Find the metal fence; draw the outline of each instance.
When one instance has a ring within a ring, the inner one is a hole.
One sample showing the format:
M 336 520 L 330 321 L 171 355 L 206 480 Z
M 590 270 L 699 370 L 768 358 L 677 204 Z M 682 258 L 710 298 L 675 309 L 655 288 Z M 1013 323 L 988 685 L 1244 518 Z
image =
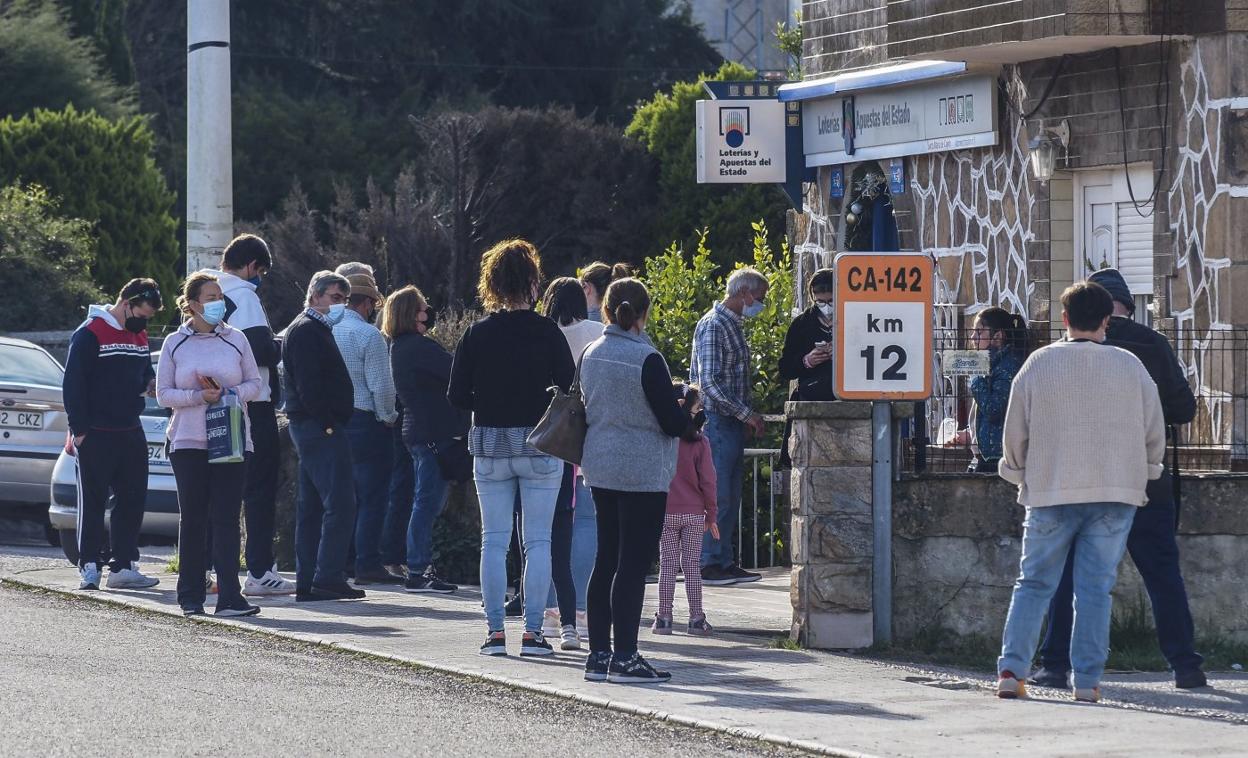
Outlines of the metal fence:
M 1160 330 L 1170 341 L 1197 400 L 1197 413 L 1193 422 L 1176 428 L 1177 438 L 1173 442 L 1178 454 L 1178 470 L 1194 472 L 1248 471 L 1248 329 L 1214 328 L 1173 328 Z M 968 341 L 969 329 L 935 329 L 933 337 L 933 394 L 928 401 L 915 404 L 915 417 L 903 426 L 901 446 L 903 472 L 953 473 L 966 471 L 974 456 L 968 444 L 941 444 L 941 429 L 966 429 L 973 401 L 969 388 L 971 377 L 950 375 L 943 369 L 950 351 L 971 349 Z M 1036 341 L 1042 344 L 1062 338 L 1063 332 L 1055 331 Z
M 759 568 L 790 564 L 789 550 L 790 514 L 785 489 L 787 478 L 778 468 L 780 450 L 772 448 L 746 448 L 745 453 L 745 466 L 741 500 L 739 504 L 737 546 L 740 565 L 749 568 Z

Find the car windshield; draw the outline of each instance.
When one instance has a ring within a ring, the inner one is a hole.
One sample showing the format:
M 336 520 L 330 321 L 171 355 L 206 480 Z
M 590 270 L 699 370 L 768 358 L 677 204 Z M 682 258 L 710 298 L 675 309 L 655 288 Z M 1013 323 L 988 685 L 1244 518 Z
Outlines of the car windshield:
M 0 383 L 21 383 L 60 387 L 63 381 L 63 370 L 57 362 L 41 350 L 16 344 L 0 344 Z

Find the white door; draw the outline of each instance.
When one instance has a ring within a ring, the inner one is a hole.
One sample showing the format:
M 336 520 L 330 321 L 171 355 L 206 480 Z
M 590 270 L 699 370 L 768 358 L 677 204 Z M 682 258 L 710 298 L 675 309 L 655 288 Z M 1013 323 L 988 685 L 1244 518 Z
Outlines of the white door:
M 1083 279 L 1095 271 L 1105 268 L 1117 268 L 1123 275 L 1136 301 L 1136 319 L 1147 324 L 1150 316 L 1148 308 L 1153 296 L 1153 220 L 1153 206 L 1144 204 L 1152 193 L 1153 179 L 1151 167 L 1134 165 L 1130 170 L 1130 187 L 1124 170 L 1078 172 L 1075 176 L 1076 248 L 1075 272 L 1078 279 Z

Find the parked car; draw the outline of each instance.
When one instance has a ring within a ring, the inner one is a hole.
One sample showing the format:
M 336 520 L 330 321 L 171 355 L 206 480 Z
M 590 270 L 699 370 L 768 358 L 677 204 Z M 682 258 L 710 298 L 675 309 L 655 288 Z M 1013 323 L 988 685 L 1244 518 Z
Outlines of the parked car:
M 52 475 L 54 465 L 66 439 L 67 419 L 62 400 L 63 367 L 46 351 L 33 343 L 22 340 L 0 337 L 0 508 L 39 507 L 48 503 L 48 482 Z
M 178 526 L 178 509 L 176 485 L 165 447 L 166 431 L 171 411 L 159 406 L 154 398 L 147 398 L 141 419 L 147 441 L 149 466 L 148 487 L 144 517 L 141 528 L 141 538 L 148 542 L 169 543 L 177 538 Z M 63 424 L 58 454 L 49 478 L 51 502 L 47 513 L 53 528 L 59 531 L 61 546 L 68 560 L 76 565 L 78 561 L 77 524 L 79 502 L 77 482 L 77 467 L 75 457 L 64 450 L 65 432 Z M 152 353 L 153 366 L 158 362 L 160 353 Z M 107 527 L 111 513 L 111 505 L 105 519 Z M 45 500 L 48 492 L 45 478 L 44 490 Z

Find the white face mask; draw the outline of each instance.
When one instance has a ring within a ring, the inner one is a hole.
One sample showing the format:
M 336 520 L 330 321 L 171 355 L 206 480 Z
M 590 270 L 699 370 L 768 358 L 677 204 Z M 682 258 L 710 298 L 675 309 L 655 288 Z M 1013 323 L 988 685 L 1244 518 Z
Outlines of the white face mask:
M 815 304 L 821 315 L 827 318 L 831 318 L 834 312 L 834 307 L 832 303 L 818 302 Z
M 346 305 L 342 303 L 338 303 L 330 306 L 330 307 L 326 314 L 327 321 L 332 325 L 335 325 L 342 321 L 345 314 Z

